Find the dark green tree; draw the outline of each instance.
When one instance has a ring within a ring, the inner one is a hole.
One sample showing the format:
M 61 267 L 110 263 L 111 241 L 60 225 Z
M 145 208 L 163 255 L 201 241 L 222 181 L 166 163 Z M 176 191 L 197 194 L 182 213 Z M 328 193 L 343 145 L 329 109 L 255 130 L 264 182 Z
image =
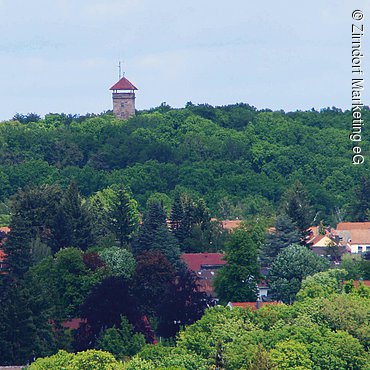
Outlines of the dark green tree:
M 86 205 L 82 203 L 82 199 L 77 187 L 76 183 L 72 181 L 65 193 L 61 202 L 61 211 L 65 218 L 65 224 L 63 228 L 67 229 L 68 241 L 66 246 L 73 246 L 85 250 L 90 246 L 92 246 L 94 242 L 92 234 L 92 228 L 89 214 Z
M 31 245 L 32 241 L 35 237 L 35 233 L 32 227 L 32 223 L 17 212 L 12 218 L 11 225 L 11 230 L 7 238 L 4 248 L 7 258 L 6 262 L 8 271 L 12 279 L 22 279 L 32 264 Z
M 179 192 L 176 192 L 174 199 L 174 200 L 171 211 L 170 222 L 170 226 L 173 233 L 179 241 L 180 242 L 181 242 L 185 239 L 186 235 L 183 235 L 183 230 L 182 225 L 184 218 L 184 211 L 181 196 Z
M 296 226 L 291 219 L 287 215 L 283 213 L 277 217 L 275 225 L 275 230 L 271 233 L 267 233 L 265 242 L 263 245 L 260 258 L 262 265 L 270 265 L 279 253 L 285 248 L 292 244 L 299 243 L 301 239 L 299 232 Z
M 351 208 L 351 216 L 352 216 L 351 220 L 361 222 L 370 221 L 370 177 L 361 176 L 360 183 L 355 190 L 355 200 Z
M 128 244 L 138 227 L 140 219 L 139 218 L 139 213 L 137 207 L 137 202 L 132 197 L 129 191 L 123 187 L 116 187 L 114 190 L 113 197 L 111 200 L 110 206 L 107 213 L 109 229 L 117 236 L 119 243 L 121 247 Z
M 159 251 L 163 253 L 173 265 L 177 269 L 181 268 L 182 264 L 180 261 L 180 249 L 177 241 L 169 229 L 167 224 L 165 211 L 160 203 L 152 203 L 144 216 L 144 220 L 139 230 L 138 236 L 133 243 L 132 248 L 135 256 L 147 251 Z
M 226 249 L 225 258 L 228 263 L 217 272 L 214 282 L 215 289 L 221 303 L 247 301 L 256 301 L 257 297 L 257 282 L 259 278 L 259 266 L 257 260 L 258 252 L 264 239 L 264 232 L 258 224 L 248 226 L 248 230 L 242 229 L 238 229 L 232 233 L 228 243 L 226 245 Z
M 128 244 L 134 236 L 138 228 L 140 221 L 140 216 L 137 203 L 132 197 L 131 191 L 128 188 L 121 185 L 115 185 L 98 192 L 91 197 L 89 207 L 91 213 L 93 217 L 94 232 L 99 242 L 104 244 L 107 239 L 113 236 L 113 241 L 117 243 L 122 247 Z
M 37 284 L 32 286 L 24 280 L 18 280 L 12 282 L 1 290 L 0 295 L 1 301 L 0 310 L 1 318 L 0 343 L 2 346 L 0 353 L 0 363 L 4 365 L 24 364 L 34 357 L 49 355 L 56 349 L 55 337 L 50 324 L 49 307 L 45 299 L 38 289 Z
M 311 225 L 313 221 L 313 211 L 310 202 L 308 194 L 300 181 L 296 181 L 290 189 L 286 193 L 284 197 L 283 204 L 283 210 L 291 219 L 296 225 L 300 233 L 301 237 L 301 244 L 305 245 L 309 233 L 308 229 Z

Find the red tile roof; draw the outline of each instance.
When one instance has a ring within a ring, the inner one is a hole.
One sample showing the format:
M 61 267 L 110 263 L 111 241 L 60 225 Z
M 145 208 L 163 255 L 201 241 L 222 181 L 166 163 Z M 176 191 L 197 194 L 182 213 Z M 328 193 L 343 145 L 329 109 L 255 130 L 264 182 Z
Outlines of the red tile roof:
M 221 220 L 222 227 L 227 230 L 230 231 L 234 230 L 234 229 L 239 227 L 241 224 L 242 220 L 223 220 L 222 222 Z
M 337 224 L 336 230 L 365 230 L 370 229 L 370 222 L 342 222 Z
M 0 250 L 0 262 L 3 262 L 6 258 L 7 256 L 5 252 L 1 249 Z
M 365 280 L 361 281 L 364 286 L 369 287 L 370 287 L 370 280 Z M 355 288 L 358 288 L 359 287 L 360 281 L 356 280 L 352 283 L 354 283 Z
M 0 227 L 0 232 L 2 232 L 6 233 L 6 234 L 10 232 L 10 228 L 5 226 L 4 227 Z
M 370 245 L 370 229 L 366 230 L 367 229 L 352 229 L 350 235 L 350 239 L 349 243 L 352 244 L 365 244 Z
M 67 321 L 62 322 L 62 326 L 67 329 L 75 330 L 79 329 L 80 325 L 86 323 L 87 321 L 86 319 L 78 318 L 74 318 Z
M 236 307 L 240 307 L 245 309 L 247 307 L 251 308 L 253 310 L 257 310 L 257 302 L 229 302 L 229 305 L 231 308 Z M 262 307 L 266 305 L 275 305 L 280 303 L 278 302 L 260 302 L 260 307 Z
M 122 77 L 119 81 L 110 88 L 110 90 L 137 90 L 137 88 L 128 80 L 124 77 Z
M 202 266 L 217 265 L 225 265 L 227 261 L 223 260 L 224 254 L 220 253 L 185 253 L 181 255 L 181 259 L 185 262 L 188 268 L 193 271 L 197 272 L 201 270 Z

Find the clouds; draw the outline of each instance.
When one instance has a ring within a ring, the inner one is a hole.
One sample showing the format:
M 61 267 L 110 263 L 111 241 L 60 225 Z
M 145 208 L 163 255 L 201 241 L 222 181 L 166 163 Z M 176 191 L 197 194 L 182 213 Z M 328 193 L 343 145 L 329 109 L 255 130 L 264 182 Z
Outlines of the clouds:
M 165 101 L 175 106 L 184 105 L 187 101 L 223 104 L 244 101 L 256 106 L 277 109 L 310 109 L 313 105 L 317 108 L 334 105 L 348 107 L 348 50 L 350 46 L 351 5 L 331 0 L 323 3 L 318 0 L 297 4 L 287 0 L 279 2 L 270 0 L 261 4 L 243 0 L 231 0 L 224 2 L 190 0 L 177 2 L 166 0 L 155 2 L 148 0 L 54 0 L 36 0 L 27 2 L 20 0 L 0 0 L 0 33 L 5 36 L 0 41 L 0 97 L 3 103 L 0 113 L 0 119 L 10 118 L 15 112 L 35 111 L 42 114 L 52 111 L 74 113 L 97 112 L 111 108 L 109 88 L 117 78 L 116 62 L 123 59 L 127 77 L 138 85 L 137 108 L 147 108 Z M 32 99 L 16 92 L 19 85 L 32 90 Z M 369 63 L 370 55 L 364 63 Z

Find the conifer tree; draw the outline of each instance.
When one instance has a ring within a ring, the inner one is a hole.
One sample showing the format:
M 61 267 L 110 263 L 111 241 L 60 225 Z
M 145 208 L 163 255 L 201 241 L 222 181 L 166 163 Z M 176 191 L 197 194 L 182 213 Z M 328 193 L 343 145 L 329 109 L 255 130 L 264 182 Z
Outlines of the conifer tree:
M 352 220 L 353 221 L 361 222 L 365 222 L 370 220 L 370 177 L 363 176 L 360 180 L 360 184 L 356 187 L 355 192 L 355 200 L 353 204 L 351 212 Z
M 140 228 L 138 236 L 132 246 L 133 251 L 136 256 L 146 251 L 159 251 L 163 253 L 174 266 L 176 269 L 181 268 L 182 265 L 179 259 L 180 255 L 180 251 L 178 243 L 176 239 L 168 228 L 166 220 L 166 214 L 161 203 L 152 203 L 144 216 L 144 221 Z
M 4 246 L 5 253 L 7 254 L 7 264 L 10 275 L 12 279 L 22 279 L 32 263 L 31 252 L 31 243 L 35 234 L 30 221 L 24 218 L 17 212 L 12 218 L 10 226 L 11 230 Z
M 66 227 L 68 231 L 69 238 L 67 246 L 73 246 L 85 250 L 93 244 L 92 229 L 90 219 L 86 207 L 82 204 L 82 200 L 76 184 L 73 180 L 64 194 L 61 204 L 63 214 L 64 212 L 66 223 Z
M 290 245 L 293 244 L 299 243 L 301 239 L 300 234 L 296 226 L 291 219 L 287 215 L 283 213 L 277 217 L 275 225 L 275 232 L 266 234 L 266 240 L 262 248 L 261 261 L 263 265 L 270 265 L 273 261 L 281 251 Z
M 310 203 L 308 194 L 300 181 L 296 181 L 293 186 L 289 189 L 285 195 L 283 203 L 283 210 L 291 219 L 296 225 L 301 236 L 301 244 L 305 246 L 309 232 L 308 230 L 313 220 L 313 211 Z
M 183 208 L 181 196 L 179 192 L 178 191 L 175 195 L 173 205 L 171 210 L 170 223 L 171 229 L 174 234 L 179 241 L 181 241 L 184 239 L 184 235 L 182 235 L 182 224 L 184 217 L 184 210 Z
M 109 203 L 109 206 L 107 212 L 108 227 L 117 237 L 120 246 L 122 247 L 130 241 L 139 224 L 139 213 L 137 207 L 137 203 L 131 196 L 128 190 L 123 187 L 114 188 L 113 196 Z

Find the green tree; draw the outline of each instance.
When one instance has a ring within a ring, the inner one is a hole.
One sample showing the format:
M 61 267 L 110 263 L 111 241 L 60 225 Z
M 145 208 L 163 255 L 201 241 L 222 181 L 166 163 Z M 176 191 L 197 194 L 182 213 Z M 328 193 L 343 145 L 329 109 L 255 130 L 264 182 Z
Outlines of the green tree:
M 313 367 L 313 363 L 310 357 L 309 352 L 305 346 L 305 345 L 300 343 L 293 340 L 289 340 L 278 343 L 271 353 L 272 362 L 276 364 L 278 369 L 285 370 L 311 370 Z
M 325 270 L 329 268 L 329 262 L 323 258 L 316 255 L 306 247 L 294 244 L 284 249 L 284 250 L 280 253 L 272 264 L 269 273 L 270 286 L 272 295 L 277 299 L 287 303 L 291 303 L 300 289 L 302 280 L 306 277 Z
M 364 348 L 358 340 L 346 332 L 342 331 L 336 332 L 329 332 L 319 340 L 314 342 L 309 345 L 309 349 L 313 363 L 314 363 L 313 369 L 316 370 L 324 369 L 329 370 L 345 370 L 349 369 L 358 370 L 366 369 L 369 364 L 370 359 Z
M 258 250 L 263 242 L 264 234 L 259 225 L 255 225 L 248 228 L 248 230 L 243 229 L 239 229 L 232 233 L 229 241 L 226 245 L 226 249 L 225 258 L 228 263 L 217 272 L 214 282 L 215 289 L 219 298 L 221 303 L 248 301 L 256 301 L 257 297 L 257 282 L 259 278 L 259 268 L 257 260 Z
M 110 270 L 111 274 L 124 277 L 127 279 L 131 278 L 135 271 L 136 266 L 136 262 L 134 257 L 132 253 L 128 250 L 117 247 L 109 247 L 111 248 L 106 248 L 99 252 L 99 255 L 106 264 Z
M 127 357 L 131 357 L 138 353 L 145 344 L 145 339 L 143 335 L 138 333 L 134 333 L 133 327 L 124 316 L 121 316 L 121 322 L 120 327 L 116 328 L 116 327 L 109 328 L 102 332 L 102 333 L 98 339 L 97 344 L 98 349 L 112 353 L 117 359 L 123 359 Z
M 300 291 L 297 294 L 297 299 L 302 300 L 308 298 L 312 298 L 323 297 L 327 298 L 334 294 L 338 294 L 342 292 L 343 285 L 343 281 L 347 273 L 345 270 L 339 269 L 329 269 L 329 270 L 317 273 L 313 275 L 307 276 L 302 282 Z

